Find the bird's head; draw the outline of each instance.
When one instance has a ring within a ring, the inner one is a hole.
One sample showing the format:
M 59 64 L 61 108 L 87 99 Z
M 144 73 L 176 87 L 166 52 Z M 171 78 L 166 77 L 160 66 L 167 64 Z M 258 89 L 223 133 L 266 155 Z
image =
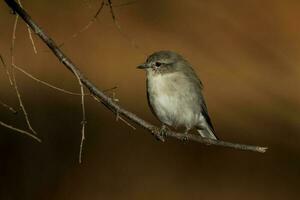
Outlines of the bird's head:
M 151 71 L 157 73 L 165 73 L 177 71 L 184 67 L 187 63 L 187 61 L 180 55 L 174 52 L 170 51 L 159 51 L 152 54 L 147 58 L 146 62 L 142 64 L 137 67 L 139 69 L 145 69 L 149 72 Z

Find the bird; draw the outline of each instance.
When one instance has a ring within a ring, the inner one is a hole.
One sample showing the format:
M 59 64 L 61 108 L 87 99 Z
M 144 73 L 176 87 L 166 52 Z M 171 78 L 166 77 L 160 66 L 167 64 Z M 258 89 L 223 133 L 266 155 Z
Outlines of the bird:
M 144 69 L 146 72 L 146 78 L 147 100 L 152 112 L 162 124 L 161 131 L 165 131 L 170 127 L 177 128 L 181 127 L 185 128 L 185 133 L 188 134 L 191 129 L 196 129 L 202 138 L 206 138 L 216 140 L 218 139 L 215 134 L 214 128 L 208 113 L 208 110 L 202 93 L 203 85 L 190 63 L 181 55 L 173 51 L 161 50 L 163 51 L 158 51 L 151 54 L 144 63 L 137 66 L 138 69 Z

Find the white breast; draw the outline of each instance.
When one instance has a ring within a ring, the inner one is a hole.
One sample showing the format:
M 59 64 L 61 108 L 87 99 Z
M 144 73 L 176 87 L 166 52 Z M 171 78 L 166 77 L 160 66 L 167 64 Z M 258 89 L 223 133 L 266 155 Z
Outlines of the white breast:
M 158 74 L 151 76 L 151 74 L 148 74 L 148 84 L 149 100 L 155 113 L 162 122 L 171 126 L 179 126 L 192 127 L 197 123 L 199 119 L 200 109 L 200 102 L 198 102 L 197 96 L 193 90 L 193 87 L 191 87 L 191 83 L 184 74 L 177 72 L 173 73 L 163 74 Z

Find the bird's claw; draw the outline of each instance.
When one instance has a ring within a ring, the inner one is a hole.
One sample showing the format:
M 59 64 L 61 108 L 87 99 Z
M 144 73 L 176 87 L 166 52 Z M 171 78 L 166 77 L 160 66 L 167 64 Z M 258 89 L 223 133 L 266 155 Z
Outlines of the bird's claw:
M 165 137 L 168 130 L 168 129 L 167 127 L 163 125 L 160 129 L 156 127 L 155 126 L 152 130 L 152 134 L 153 133 L 157 140 L 159 140 L 163 142 L 165 142 Z
M 188 139 L 187 135 L 184 135 L 181 140 L 184 142 L 188 141 Z
M 180 139 L 184 142 L 188 141 L 188 136 L 187 136 L 190 129 L 188 127 L 184 133 L 184 136 Z
M 184 136 L 183 139 L 184 142 L 188 141 L 188 137 L 186 136 Z

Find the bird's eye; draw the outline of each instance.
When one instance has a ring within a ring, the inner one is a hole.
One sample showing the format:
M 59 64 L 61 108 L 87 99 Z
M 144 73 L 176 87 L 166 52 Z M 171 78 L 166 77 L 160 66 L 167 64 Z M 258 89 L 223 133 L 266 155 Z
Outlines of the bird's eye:
M 160 62 L 156 62 L 155 65 L 157 67 L 161 66 L 162 63 Z

